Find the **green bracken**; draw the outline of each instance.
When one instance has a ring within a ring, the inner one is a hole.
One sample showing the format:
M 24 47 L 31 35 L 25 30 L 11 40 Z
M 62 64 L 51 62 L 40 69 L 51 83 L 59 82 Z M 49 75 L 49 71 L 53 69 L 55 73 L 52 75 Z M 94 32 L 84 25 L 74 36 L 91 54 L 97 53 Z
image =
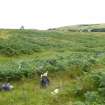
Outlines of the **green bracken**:
M 0 105 L 105 105 L 105 100 L 104 102 L 105 96 L 104 92 L 105 90 L 105 42 L 104 44 L 105 38 L 105 32 L 80 32 L 76 31 L 76 32 L 58 29 L 42 31 L 37 30 L 33 30 L 5 29 L 0 29 L 0 79 L 1 83 L 7 81 L 11 82 L 14 86 L 14 90 L 10 92 L 5 92 L 1 91 L 0 96 Z M 42 89 L 39 82 L 40 78 L 36 73 L 39 72 L 49 71 L 49 77 L 51 81 L 50 86 L 46 89 Z M 53 96 L 50 92 L 59 87 L 60 91 L 57 95 Z

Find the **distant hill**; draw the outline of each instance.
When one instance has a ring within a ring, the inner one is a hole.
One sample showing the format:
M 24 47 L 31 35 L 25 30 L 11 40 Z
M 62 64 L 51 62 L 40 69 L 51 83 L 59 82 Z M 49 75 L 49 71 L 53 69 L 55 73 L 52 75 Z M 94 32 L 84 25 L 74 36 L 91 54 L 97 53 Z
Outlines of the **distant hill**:
M 76 32 L 74 31 L 79 32 L 105 32 L 105 24 L 82 24 L 78 25 L 74 25 L 61 27 L 55 29 L 54 27 L 52 30 L 68 31 L 71 31 Z M 51 29 L 50 28 L 50 30 L 51 30 Z

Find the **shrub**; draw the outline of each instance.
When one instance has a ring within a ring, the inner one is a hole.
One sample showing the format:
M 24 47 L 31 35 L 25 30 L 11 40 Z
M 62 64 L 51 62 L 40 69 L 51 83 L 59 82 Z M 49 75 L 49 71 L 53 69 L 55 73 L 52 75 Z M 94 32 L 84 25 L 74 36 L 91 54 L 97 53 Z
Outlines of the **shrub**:
M 74 105 L 87 105 L 83 102 L 81 101 L 77 101 L 72 104 Z
M 101 96 L 105 97 L 105 87 L 101 88 L 98 88 L 98 91 Z
M 84 94 L 85 100 L 86 101 L 92 103 L 92 102 L 96 102 L 98 99 L 98 93 L 93 91 L 88 91 Z

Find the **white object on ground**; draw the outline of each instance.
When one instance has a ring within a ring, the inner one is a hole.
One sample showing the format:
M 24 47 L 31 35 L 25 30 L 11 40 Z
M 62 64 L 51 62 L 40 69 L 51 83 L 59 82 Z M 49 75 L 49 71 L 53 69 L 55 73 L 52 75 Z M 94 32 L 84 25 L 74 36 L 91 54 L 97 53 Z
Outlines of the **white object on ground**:
M 13 89 L 14 88 L 13 85 L 10 85 L 10 89 Z
M 55 95 L 59 93 L 59 89 L 56 89 L 50 93 L 53 95 Z

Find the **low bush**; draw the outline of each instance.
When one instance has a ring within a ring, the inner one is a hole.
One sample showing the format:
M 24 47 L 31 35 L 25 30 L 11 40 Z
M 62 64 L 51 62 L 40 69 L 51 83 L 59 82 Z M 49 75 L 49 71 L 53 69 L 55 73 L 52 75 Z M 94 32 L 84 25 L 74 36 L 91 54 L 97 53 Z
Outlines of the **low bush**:
M 90 92 L 92 91 L 88 91 L 84 94 L 85 100 L 86 101 L 92 103 L 97 101 L 99 96 L 98 97 L 98 92 L 93 92 L 95 91 Z

